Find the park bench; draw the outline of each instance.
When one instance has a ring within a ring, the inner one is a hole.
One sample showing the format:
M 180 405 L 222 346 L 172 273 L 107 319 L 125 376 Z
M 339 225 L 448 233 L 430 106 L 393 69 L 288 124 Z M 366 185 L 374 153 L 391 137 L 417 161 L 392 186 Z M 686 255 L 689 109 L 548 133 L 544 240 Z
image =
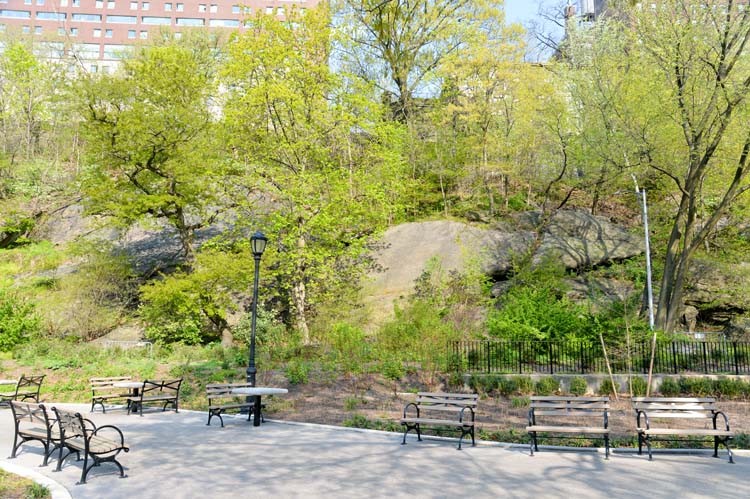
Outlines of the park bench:
M 81 477 L 78 484 L 85 484 L 87 475 L 92 468 L 100 466 L 103 462 L 112 462 L 119 468 L 121 478 L 125 477 L 124 469 L 115 457 L 122 451 L 128 452 L 129 448 L 124 442 L 124 436 L 120 429 L 112 425 L 106 425 L 98 427 L 91 421 L 82 417 L 80 413 L 63 410 L 56 407 L 52 409 L 56 415 L 59 431 L 60 440 L 59 447 L 59 456 L 56 471 L 60 471 L 64 460 L 75 452 L 78 461 L 83 453 L 83 461 Z
M 730 463 L 733 463 L 733 455 L 728 442 L 734 435 L 730 428 L 727 416 L 717 409 L 714 398 L 688 398 L 634 397 L 632 401 L 633 407 L 636 412 L 636 427 L 638 434 L 638 453 L 642 455 L 642 449 L 644 442 L 648 450 L 649 460 L 652 460 L 652 442 L 658 440 L 681 440 L 673 437 L 685 436 L 690 437 L 713 437 L 714 442 L 714 457 L 718 457 L 718 448 L 721 443 L 727 448 Z M 697 421 L 702 423 L 702 427 L 677 427 L 682 425 L 675 424 L 678 420 L 685 421 Z M 723 428 L 717 427 L 717 420 L 720 415 L 723 419 Z M 662 424 L 658 427 L 652 427 L 654 421 Z M 706 427 L 709 418 L 712 422 L 711 428 Z M 666 420 L 670 420 L 670 424 L 665 424 Z
M 222 414 L 229 410 L 238 410 L 247 409 L 248 417 L 248 422 L 253 414 L 254 403 L 251 397 L 234 393 L 233 390 L 237 388 L 248 388 L 254 386 L 249 383 L 218 383 L 206 385 L 206 393 L 208 400 L 208 420 L 207 425 L 210 425 L 211 420 L 214 416 L 218 416 L 221 423 L 221 427 L 224 427 Z
M 527 430 L 530 436 L 530 448 L 532 457 L 538 449 L 538 443 L 539 433 L 544 433 L 546 438 L 589 438 L 594 437 L 603 438 L 605 445 L 605 459 L 608 459 L 610 451 L 608 421 L 609 397 L 542 396 L 531 396 Z M 582 435 L 578 437 L 570 437 L 571 434 Z M 597 420 L 602 422 L 595 424 Z M 540 418 L 545 420 L 540 422 Z M 555 434 L 564 434 L 560 436 Z
M 172 406 L 175 412 L 178 412 L 179 394 L 182 379 L 172 379 L 168 380 L 145 380 L 139 394 L 128 397 L 128 413 L 135 412 L 139 412 L 142 417 L 143 413 L 143 407 L 145 403 L 163 403 L 162 412 L 166 410 L 167 406 Z
M 57 446 L 60 439 L 55 419 L 51 418 L 46 408 L 43 404 L 23 402 L 12 400 L 9 403 L 13 414 L 14 422 L 14 437 L 13 446 L 10 458 L 15 458 L 19 448 L 27 442 L 36 441 L 41 443 L 44 447 L 44 454 L 42 466 L 46 466 L 50 456 Z
M 467 394 L 461 393 L 419 392 L 415 401 L 405 405 L 400 422 L 405 428 L 402 445 L 406 443 L 406 437 L 409 431 L 416 430 L 420 442 L 422 426 L 428 426 L 442 428 L 458 429 L 462 432 L 457 446 L 460 451 L 463 437 L 470 434 L 473 447 L 475 443 L 475 413 L 478 403 L 478 397 L 477 393 Z
M 29 399 L 33 400 L 38 403 L 40 390 L 45 375 L 33 375 L 31 376 L 21 375 L 13 391 L 0 393 L 0 405 L 9 405 L 10 400 L 25 401 Z
M 122 388 L 115 386 L 115 383 L 125 381 L 131 381 L 131 376 L 121 376 L 119 377 L 106 377 L 90 378 L 90 386 L 92 391 L 91 410 L 92 413 L 97 405 L 101 406 L 103 413 L 107 412 L 106 411 L 104 403 L 111 400 L 118 399 L 126 400 L 132 394 L 128 392 L 123 392 Z

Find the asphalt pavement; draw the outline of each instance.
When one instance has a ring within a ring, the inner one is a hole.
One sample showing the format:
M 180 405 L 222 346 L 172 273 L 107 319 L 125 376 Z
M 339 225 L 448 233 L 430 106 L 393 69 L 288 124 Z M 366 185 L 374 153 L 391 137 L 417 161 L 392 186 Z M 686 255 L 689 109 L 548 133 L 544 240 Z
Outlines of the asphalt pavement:
M 75 485 L 80 476 L 80 464 L 70 457 L 59 474 L 54 472 L 56 460 L 41 468 L 42 448 L 37 442 L 24 445 L 17 458 L 0 460 L 0 466 L 24 472 L 52 486 L 55 499 L 70 497 L 77 499 L 214 498 L 329 498 L 550 497 L 569 498 L 618 497 L 750 497 L 750 453 L 741 451 L 735 455 L 736 464 L 728 464 L 725 451 L 715 460 L 710 451 L 695 453 L 656 452 L 653 462 L 628 450 L 617 450 L 605 461 L 603 451 L 542 450 L 532 457 L 526 447 L 482 442 L 459 451 L 451 439 L 429 439 L 419 443 L 411 433 L 405 445 L 401 445 L 401 434 L 288 422 L 270 421 L 256 428 L 243 417 L 225 417 L 225 428 L 220 428 L 216 418 L 206 427 L 206 413 L 187 411 L 145 412 L 143 418 L 118 409 L 89 414 L 87 405 L 58 404 L 62 407 L 78 409 L 98 425 L 113 424 L 122 429 L 131 452 L 119 455 L 128 477 L 120 479 L 115 466 L 106 463 L 92 471 L 84 485 Z M 11 410 L 3 408 L 0 412 L 0 456 L 10 456 L 13 434 Z

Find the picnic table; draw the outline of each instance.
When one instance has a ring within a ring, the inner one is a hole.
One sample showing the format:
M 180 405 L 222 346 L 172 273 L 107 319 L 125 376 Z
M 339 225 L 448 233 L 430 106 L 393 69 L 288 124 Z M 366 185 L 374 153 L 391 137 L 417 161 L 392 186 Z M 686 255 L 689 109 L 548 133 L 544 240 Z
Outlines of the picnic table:
M 241 395 L 245 395 L 254 397 L 254 409 L 253 426 L 260 426 L 261 402 L 261 395 L 285 394 L 288 393 L 288 389 L 269 387 L 240 387 L 232 390 L 232 393 Z
M 114 382 L 112 386 L 120 388 L 124 388 L 128 389 L 133 397 L 138 397 L 140 393 L 139 391 L 143 386 L 144 382 L 135 380 L 130 380 L 126 381 L 122 381 Z M 132 402 L 128 398 L 127 405 L 131 408 Z

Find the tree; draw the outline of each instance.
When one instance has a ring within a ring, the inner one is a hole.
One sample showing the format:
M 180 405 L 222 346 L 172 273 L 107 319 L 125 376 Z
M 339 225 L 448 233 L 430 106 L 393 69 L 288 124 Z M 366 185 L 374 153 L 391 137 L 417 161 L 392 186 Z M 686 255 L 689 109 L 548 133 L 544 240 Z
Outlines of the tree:
M 392 106 L 393 117 L 399 122 L 407 122 L 416 110 L 420 109 L 419 99 L 434 95 L 440 86 L 435 80 L 435 73 L 440 67 L 446 57 L 462 47 L 475 29 L 486 19 L 500 15 L 492 3 L 481 0 L 339 0 L 338 9 L 339 27 L 347 33 L 349 44 L 342 45 L 346 50 L 342 55 L 344 62 L 357 74 L 376 83 L 382 92 L 384 100 Z
M 359 281 L 365 264 L 364 253 L 370 236 L 398 215 L 400 199 L 407 188 L 400 177 L 403 162 L 397 151 L 401 141 L 399 129 L 381 121 L 382 107 L 366 98 L 351 80 L 332 73 L 329 64 L 331 42 L 327 7 L 321 5 L 302 16 L 292 9 L 284 22 L 272 16 L 256 16 L 252 28 L 237 36 L 228 48 L 228 60 L 223 73 L 229 91 L 223 107 L 228 147 L 236 161 L 244 170 L 246 188 L 255 192 L 248 225 L 262 223 L 271 243 L 263 258 L 266 276 L 273 277 L 278 295 L 289 307 L 294 325 L 301 333 L 306 343 L 310 342 L 309 320 L 316 304 L 322 301 L 340 299 L 341 290 Z
M 608 92 L 606 102 L 611 137 L 601 133 L 596 140 L 609 158 L 619 157 L 625 166 L 643 165 L 665 182 L 662 194 L 672 205 L 674 211 L 664 253 L 664 265 L 659 293 L 656 326 L 670 332 L 681 314 L 684 288 L 692 259 L 715 229 L 719 221 L 750 187 L 748 180 L 748 163 L 750 156 L 750 130 L 747 126 L 750 85 L 750 67 L 747 63 L 750 38 L 750 11 L 736 0 L 664 0 L 649 8 L 632 8 L 622 1 L 622 18 L 606 21 L 616 26 L 621 41 L 617 64 L 593 58 L 579 68 L 597 85 L 617 80 L 622 84 L 617 92 Z M 588 40 L 586 44 L 597 44 L 597 40 Z M 597 104 L 603 112 L 604 104 Z
M 181 41 L 167 39 L 161 44 L 140 48 L 132 58 L 124 60 L 122 70 L 114 75 L 92 75 L 81 80 L 82 109 L 85 119 L 84 127 L 89 163 L 85 184 L 88 207 L 91 212 L 112 216 L 118 223 L 126 226 L 145 220 L 164 220 L 175 229 L 179 237 L 182 255 L 188 262 L 193 259 L 195 231 L 212 223 L 226 207 L 229 170 L 227 161 L 217 156 L 215 121 L 212 115 L 212 99 L 215 95 L 215 55 L 207 39 L 187 37 Z

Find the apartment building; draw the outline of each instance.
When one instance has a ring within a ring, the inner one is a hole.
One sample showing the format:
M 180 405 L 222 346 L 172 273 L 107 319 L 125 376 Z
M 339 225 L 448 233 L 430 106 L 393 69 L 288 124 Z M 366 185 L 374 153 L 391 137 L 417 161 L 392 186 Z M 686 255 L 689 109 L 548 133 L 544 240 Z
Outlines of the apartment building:
M 315 5 L 321 0 L 79 0 L 0 0 L 0 30 L 15 30 L 38 38 L 43 57 L 60 58 L 73 54 L 91 71 L 110 71 L 127 50 L 140 40 L 147 40 L 161 29 L 168 28 L 179 34 L 192 28 L 204 28 L 242 30 L 250 19 L 259 12 L 282 17 L 294 6 L 302 11 Z

